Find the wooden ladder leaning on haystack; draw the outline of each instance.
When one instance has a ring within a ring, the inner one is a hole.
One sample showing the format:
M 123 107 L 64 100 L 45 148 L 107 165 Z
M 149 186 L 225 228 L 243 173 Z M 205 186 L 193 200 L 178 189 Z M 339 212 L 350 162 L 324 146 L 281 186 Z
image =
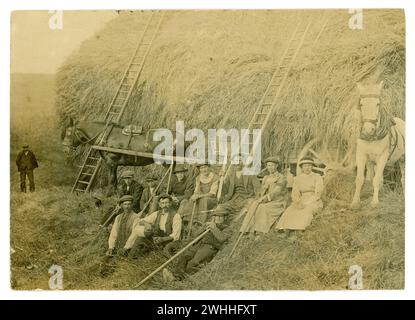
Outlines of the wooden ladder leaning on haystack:
M 295 29 L 290 38 L 270 81 L 263 95 L 249 124 L 248 129 L 249 138 L 247 144 L 245 140 L 248 137 L 244 136 L 242 142 L 248 145 L 249 154 L 251 157 L 260 138 L 259 136 L 254 142 L 253 140 L 253 129 L 261 129 L 261 132 L 264 132 L 277 103 L 279 96 L 288 76 L 292 66 L 304 42 L 312 21 L 310 16 L 306 19 L 300 19 Z M 223 165 L 223 170 L 225 173 L 221 178 L 218 193 L 218 200 L 220 199 L 222 191 L 224 179 L 226 178 L 230 171 L 231 164 L 227 165 L 227 160 Z M 232 158 L 228 156 L 227 159 Z
M 123 75 L 122 79 L 112 100 L 104 117 L 105 126 L 103 131 L 100 136 L 96 145 L 101 146 L 105 145 L 106 141 L 112 130 L 113 126 L 119 124 L 126 107 L 127 103 L 140 76 L 145 62 L 150 50 L 152 44 L 157 34 L 164 16 L 164 12 L 160 11 L 153 11 L 150 16 L 138 43 L 130 60 L 127 68 Z M 94 149 L 92 145 L 87 151 L 83 163 L 72 188 L 72 192 L 77 192 L 86 193 L 90 191 L 94 180 L 97 175 L 102 163 L 101 151 Z

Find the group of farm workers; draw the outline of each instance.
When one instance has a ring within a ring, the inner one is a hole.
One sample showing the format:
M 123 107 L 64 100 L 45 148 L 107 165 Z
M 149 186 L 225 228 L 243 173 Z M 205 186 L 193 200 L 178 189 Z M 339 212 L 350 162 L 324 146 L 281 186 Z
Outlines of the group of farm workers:
M 134 179 L 134 173 L 129 170 L 123 171 L 120 182 L 117 187 L 119 199 L 115 210 L 110 217 L 103 217 L 110 229 L 107 256 L 111 257 L 122 256 L 136 259 L 147 254 L 152 250 L 159 250 L 169 258 L 188 246 L 168 267 L 163 270 L 163 277 L 166 281 L 181 280 L 188 274 L 194 273 L 211 260 L 236 231 L 256 242 L 273 228 L 289 239 L 295 239 L 297 231 L 305 230 L 311 224 L 313 217 L 323 206 L 321 198 L 323 187 L 323 180 L 320 174 L 313 172 L 314 162 L 312 158 L 302 158 L 299 163 L 300 170 L 288 187 L 286 174 L 282 172 L 280 158 L 275 156 L 265 159 L 265 169 L 259 176 L 243 175 L 244 164 L 240 155 L 236 155 L 240 161 L 233 161 L 229 174 L 224 177 L 223 186 L 219 186 L 223 172 L 216 174 L 208 163 L 188 166 L 177 164 L 174 168 L 167 189 L 161 192 L 157 177 L 152 175 L 145 178 L 146 183 L 144 187 Z M 219 188 L 223 190 L 219 202 L 217 196 Z M 243 218 L 242 224 L 237 222 Z

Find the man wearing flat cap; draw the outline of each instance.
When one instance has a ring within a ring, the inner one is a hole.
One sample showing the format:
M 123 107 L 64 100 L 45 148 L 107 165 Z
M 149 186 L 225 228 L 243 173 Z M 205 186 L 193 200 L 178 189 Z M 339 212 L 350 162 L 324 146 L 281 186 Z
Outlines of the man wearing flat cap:
M 35 192 L 35 186 L 33 170 L 38 168 L 38 163 L 36 158 L 33 152 L 29 148 L 28 144 L 23 144 L 23 150 L 19 152 L 16 159 L 16 163 L 18 171 L 20 174 L 20 188 L 21 192 L 26 192 L 26 176 L 28 177 L 29 183 L 29 188 L 30 192 Z
M 119 203 L 121 207 L 123 212 L 116 217 L 113 224 L 108 241 L 108 248 L 107 255 L 110 256 L 117 254 L 127 256 L 132 248 L 134 244 L 136 238 L 132 231 L 137 227 L 140 220 L 139 216 L 133 212 L 132 208 L 132 204 L 133 198 L 131 195 L 125 195 L 120 198 Z
M 153 174 L 149 174 L 145 179 L 146 186 L 145 187 L 142 193 L 140 201 L 140 208 L 143 212 L 142 211 L 143 216 L 144 216 L 157 210 L 158 202 L 158 194 L 160 190 L 159 189 L 156 193 L 156 189 L 158 184 L 159 177 Z M 147 204 L 150 200 L 150 203 L 147 205 Z M 144 210 L 146 206 L 148 207 Z
M 285 175 L 281 174 L 278 170 L 280 159 L 279 157 L 270 157 L 265 160 L 268 173 L 263 179 L 259 196 L 250 206 L 240 229 L 241 232 L 249 232 L 252 236 L 267 233 L 271 227 L 284 211 L 286 204 L 287 183 Z
M 173 207 L 177 209 L 179 214 L 183 214 L 182 213 L 194 191 L 195 175 L 195 170 L 188 169 L 185 165 L 177 164 L 173 172 L 175 176 L 172 176 L 171 181 L 168 192 L 172 197 L 173 203 Z
M 196 272 L 199 268 L 201 264 L 211 261 L 224 244 L 231 236 L 231 231 L 226 221 L 227 217 L 227 210 L 217 209 L 214 212 L 212 221 L 208 222 L 205 228 L 195 235 L 195 238 L 206 230 L 211 230 L 205 236 L 194 245 L 185 251 L 178 259 L 171 272 L 167 269 L 163 269 L 163 276 L 165 280 L 172 280 L 176 278 L 180 280 L 184 278 L 185 274 L 191 274 Z
M 134 175 L 134 172 L 130 170 L 124 170 L 121 175 L 121 180 L 117 186 L 118 196 L 120 198 L 125 195 L 130 195 L 133 197 L 132 208 L 136 213 L 140 212 L 140 201 L 143 191 L 143 186 L 137 181 L 133 179 Z
M 180 238 L 182 227 L 182 220 L 179 214 L 171 207 L 172 199 L 170 195 L 166 194 L 161 194 L 159 197 L 159 210 L 152 213 L 141 219 L 132 233 L 132 237 L 136 239 L 134 247 L 138 251 L 131 254 L 136 255 L 145 252 L 139 252 L 151 248 L 151 244 L 161 248 L 170 242 L 179 240 Z M 143 230 L 146 231 L 144 234 Z

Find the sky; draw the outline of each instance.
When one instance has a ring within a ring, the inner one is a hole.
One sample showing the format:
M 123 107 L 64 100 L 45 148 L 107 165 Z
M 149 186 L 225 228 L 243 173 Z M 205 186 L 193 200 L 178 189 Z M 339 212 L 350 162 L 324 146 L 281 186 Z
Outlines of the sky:
M 70 54 L 79 48 L 81 43 L 103 27 L 105 23 L 118 16 L 115 11 L 85 11 L 63 11 L 61 15 L 51 11 L 14 11 L 11 16 L 11 73 L 42 73 L 53 74 Z

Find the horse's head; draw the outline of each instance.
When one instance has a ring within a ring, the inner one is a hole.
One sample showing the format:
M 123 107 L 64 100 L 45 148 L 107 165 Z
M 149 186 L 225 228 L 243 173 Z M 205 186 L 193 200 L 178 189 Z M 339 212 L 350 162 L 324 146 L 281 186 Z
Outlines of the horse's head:
M 360 112 L 362 124 L 361 131 L 362 136 L 369 137 L 373 137 L 375 134 L 380 121 L 380 96 L 383 85 L 383 81 L 379 82 L 381 83 L 369 85 L 364 85 L 360 83 L 357 83 L 357 87 L 359 91 L 359 103 L 358 108 Z
M 64 153 L 68 154 L 68 155 L 82 143 L 83 143 L 88 140 L 88 138 L 82 130 L 76 126 L 73 120 L 71 119 L 66 127 L 63 129 L 62 134 L 62 141 L 63 149 Z

